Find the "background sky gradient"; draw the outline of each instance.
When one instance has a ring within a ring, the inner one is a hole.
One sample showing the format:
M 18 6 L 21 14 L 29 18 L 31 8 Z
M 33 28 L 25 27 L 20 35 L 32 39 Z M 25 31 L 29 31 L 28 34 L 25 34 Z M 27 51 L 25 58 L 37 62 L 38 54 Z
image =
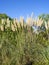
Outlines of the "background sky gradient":
M 27 16 L 27 15 L 31 15 L 32 11 L 36 17 L 37 16 L 40 14 L 44 13 L 49 14 L 49 0 L 0 0 L 0 13 L 5 13 L 11 17 L 14 18 L 14 17 L 17 18 L 15 17 L 19 18 L 20 16 L 24 16 L 25 19 Z

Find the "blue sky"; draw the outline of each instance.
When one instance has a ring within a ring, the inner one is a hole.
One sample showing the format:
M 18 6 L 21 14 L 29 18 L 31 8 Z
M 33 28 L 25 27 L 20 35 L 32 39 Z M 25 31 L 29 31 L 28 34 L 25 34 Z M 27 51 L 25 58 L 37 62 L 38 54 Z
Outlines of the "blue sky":
M 11 17 L 14 18 L 14 17 L 17 18 L 15 17 L 19 18 L 21 16 L 27 17 L 27 15 L 31 15 L 32 11 L 36 17 L 37 16 L 40 14 L 44 13 L 48 14 L 47 13 L 49 14 L 49 0 L 0 0 L 0 13 L 5 13 Z

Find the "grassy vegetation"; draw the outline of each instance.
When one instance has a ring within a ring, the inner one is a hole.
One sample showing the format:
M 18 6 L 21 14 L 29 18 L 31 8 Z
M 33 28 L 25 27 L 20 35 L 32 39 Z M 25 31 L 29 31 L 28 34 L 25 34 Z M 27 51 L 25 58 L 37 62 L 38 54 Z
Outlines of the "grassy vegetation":
M 18 27 L 17 25 L 17 30 L 13 31 L 12 32 L 11 28 L 4 29 L 2 32 L 0 29 L 0 65 L 49 65 L 49 30 L 45 29 L 43 32 L 41 28 L 37 31 L 38 33 L 38 35 L 35 31 L 34 33 L 34 29 L 30 26 L 27 25 L 24 27 L 25 26 L 21 27 L 23 26 Z
M 34 29 L 28 28 L 29 29 L 25 28 L 21 29 L 23 28 L 19 28 L 18 31 L 14 31 L 14 32 L 10 30 L 6 31 L 0 31 L 0 65 L 49 65 L 49 42 L 48 37 L 46 31 L 45 32 L 41 32 L 38 34 L 34 33 L 33 30 Z

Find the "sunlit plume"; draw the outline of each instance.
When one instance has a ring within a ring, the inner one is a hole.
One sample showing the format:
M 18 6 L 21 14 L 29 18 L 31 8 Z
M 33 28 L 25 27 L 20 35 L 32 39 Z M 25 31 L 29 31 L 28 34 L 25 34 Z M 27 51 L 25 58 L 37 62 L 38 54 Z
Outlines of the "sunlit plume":
M 7 18 L 7 22 L 5 23 L 7 23 L 7 27 L 10 27 L 10 22 L 9 18 Z
M 45 21 L 45 28 L 48 29 L 47 23 Z
M 32 18 L 30 17 L 29 16 L 26 20 L 26 24 L 30 26 L 32 26 Z
M 11 27 L 12 31 L 15 31 L 15 28 L 13 24 L 11 24 Z
M 24 22 L 24 20 L 22 16 L 20 18 L 20 23 L 23 28 Z
M 27 26 L 30 27 L 34 26 L 39 27 L 41 27 L 43 23 L 44 23 L 46 29 L 48 29 L 49 27 L 49 19 L 47 22 L 45 21 L 42 20 L 44 19 L 40 18 L 41 19 L 37 18 L 37 19 L 33 17 L 33 15 L 29 17 L 27 17 L 26 22 L 24 22 L 24 18 L 20 16 L 20 20 L 16 19 L 18 18 L 11 20 L 8 19 L 10 18 L 5 19 L 1 19 L 0 30 L 3 31 L 4 31 L 4 27 L 6 30 L 8 27 L 13 31 L 18 30 L 16 29 L 21 28 L 22 25 L 22 28 Z
M 49 19 L 47 24 L 48 26 L 49 29 Z
M 1 24 L 4 24 L 5 23 L 5 19 L 1 19 Z
M 43 20 L 38 18 L 37 21 L 37 26 L 40 26 L 40 28 L 43 22 Z
M 18 19 L 16 19 L 16 24 L 19 29 L 20 27 L 20 23 Z
M 1 31 L 4 31 L 4 28 L 2 24 L 0 27 Z
M 16 20 L 16 19 L 13 19 L 13 23 L 16 28 L 16 23 L 17 25 Z

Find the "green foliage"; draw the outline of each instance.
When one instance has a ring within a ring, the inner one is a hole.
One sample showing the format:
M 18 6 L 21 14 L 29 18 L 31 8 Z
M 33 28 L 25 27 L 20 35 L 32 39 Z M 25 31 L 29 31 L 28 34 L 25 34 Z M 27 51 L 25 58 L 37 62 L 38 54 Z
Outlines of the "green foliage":
M 9 18 L 11 20 L 13 19 L 5 14 L 1 14 L 0 12 L 0 19 L 5 19 Z
M 45 32 L 41 32 L 38 34 L 34 33 L 32 28 L 22 28 L 24 29 L 20 28 L 19 27 L 18 31 L 14 31 L 14 32 L 10 30 L 8 31 L 2 31 L 4 32 L 0 31 L 0 65 L 49 65 L 49 40 L 46 38 L 47 34 L 45 30 Z
M 49 30 L 44 30 L 44 31 L 40 29 L 38 30 L 40 31 L 37 31 L 38 34 L 35 33 L 32 27 L 30 27 L 26 25 L 27 26 L 22 28 L 20 25 L 20 29 L 17 25 L 17 30 L 16 31 L 12 31 L 10 28 L 6 29 L 3 31 L 0 30 L 0 65 L 49 65 Z
M 49 20 L 49 14 L 42 14 L 37 17 L 44 19 L 42 20 L 47 21 Z

